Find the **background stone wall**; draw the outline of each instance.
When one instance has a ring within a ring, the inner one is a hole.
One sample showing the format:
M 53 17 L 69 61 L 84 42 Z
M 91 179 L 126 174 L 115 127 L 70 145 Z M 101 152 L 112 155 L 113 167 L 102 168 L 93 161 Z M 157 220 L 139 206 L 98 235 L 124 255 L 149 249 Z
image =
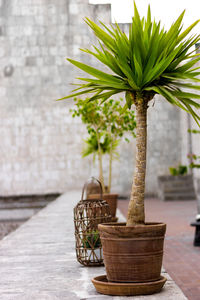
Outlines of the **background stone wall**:
M 1 138 L 0 149 L 0 195 L 36 194 L 62 192 L 71 189 L 80 188 L 89 176 L 98 174 L 96 166 L 92 164 L 92 158 L 86 159 L 81 159 L 82 139 L 87 136 L 85 128 L 78 119 L 72 119 L 68 109 L 74 104 L 72 100 L 58 102 L 54 100 L 68 94 L 75 77 L 81 74 L 64 59 L 70 57 L 93 64 L 93 60 L 79 51 L 79 47 L 90 47 L 92 43 L 95 43 L 93 35 L 83 21 L 84 16 L 88 16 L 97 21 L 97 19 L 110 23 L 110 5 L 96 5 L 88 4 L 88 0 L 19 0 L 0 0 L 0 62 L 1 66 L 0 77 L 0 134 Z M 168 172 L 168 166 L 177 164 L 181 159 L 181 140 L 180 115 L 176 108 L 172 107 L 161 97 L 157 97 L 151 103 L 149 110 L 148 141 L 147 194 L 156 194 L 157 176 Z M 114 162 L 113 190 L 125 194 L 129 193 L 133 174 L 135 141 L 128 143 L 122 142 L 119 150 L 120 160 Z M 127 25 L 123 24 L 124 29 L 127 30 Z

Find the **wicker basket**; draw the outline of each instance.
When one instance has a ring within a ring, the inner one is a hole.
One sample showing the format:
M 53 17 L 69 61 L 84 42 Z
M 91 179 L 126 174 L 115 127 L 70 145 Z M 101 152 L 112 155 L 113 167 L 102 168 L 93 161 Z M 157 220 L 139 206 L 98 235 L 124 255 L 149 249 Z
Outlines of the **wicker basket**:
M 98 266 L 103 265 L 102 247 L 98 230 L 98 224 L 103 223 L 111 222 L 111 216 L 109 206 L 106 201 L 102 199 L 102 187 L 100 182 L 96 179 L 92 177 L 92 181 L 96 180 L 99 184 L 100 190 L 100 195 L 99 199 L 84 199 L 84 193 L 87 187 L 91 180 L 85 183 L 82 191 L 82 195 L 81 199 L 74 209 L 74 222 L 75 228 L 76 250 L 76 254 L 78 262 L 86 266 Z

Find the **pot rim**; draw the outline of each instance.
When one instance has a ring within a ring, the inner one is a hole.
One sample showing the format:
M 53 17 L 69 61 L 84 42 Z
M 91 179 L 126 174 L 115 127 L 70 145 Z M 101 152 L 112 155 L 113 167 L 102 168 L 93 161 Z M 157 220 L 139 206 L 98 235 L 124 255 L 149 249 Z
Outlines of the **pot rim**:
M 126 226 L 126 222 L 118 222 L 120 223 L 115 222 L 112 222 L 108 223 L 102 223 L 97 225 L 103 228 L 104 227 L 116 227 L 125 228 L 123 227 L 132 228 L 130 227 L 135 228 L 143 228 L 152 227 L 152 226 L 156 228 L 156 227 L 165 226 L 166 226 L 166 223 L 162 222 L 145 222 L 145 224 L 136 225 L 135 227 L 135 225 L 131 226 Z
M 118 196 L 120 194 L 114 193 L 103 193 L 102 195 L 105 196 L 112 196 L 110 195 L 114 196 Z M 89 194 L 89 196 L 96 195 L 100 195 L 99 193 L 93 193 Z

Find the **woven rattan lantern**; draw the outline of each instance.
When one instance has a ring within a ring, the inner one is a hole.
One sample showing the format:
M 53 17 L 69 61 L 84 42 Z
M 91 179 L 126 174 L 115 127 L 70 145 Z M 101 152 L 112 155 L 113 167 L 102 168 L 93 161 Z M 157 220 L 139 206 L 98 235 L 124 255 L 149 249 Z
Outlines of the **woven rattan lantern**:
M 81 199 L 74 209 L 74 223 L 75 227 L 76 249 L 76 254 L 78 262 L 86 266 L 98 266 L 103 265 L 103 261 L 102 248 L 99 234 L 98 229 L 98 224 L 111 222 L 111 216 L 109 207 L 106 201 L 102 199 L 102 187 L 100 182 L 96 179 L 92 177 L 92 181 L 96 180 L 99 184 L 100 199 L 84 199 L 84 193 L 87 188 L 89 181 L 84 185 Z

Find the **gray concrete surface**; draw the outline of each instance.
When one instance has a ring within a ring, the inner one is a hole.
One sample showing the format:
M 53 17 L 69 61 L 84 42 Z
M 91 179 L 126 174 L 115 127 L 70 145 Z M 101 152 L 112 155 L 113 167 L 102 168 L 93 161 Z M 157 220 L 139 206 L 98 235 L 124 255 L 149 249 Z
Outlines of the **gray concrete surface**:
M 60 197 L 46 207 L 15 231 L 3 239 L 0 243 L 0 300 L 63 300 L 67 299 L 72 300 L 100 299 L 98 300 L 110 299 L 121 300 L 128 297 L 117 297 L 101 295 L 96 292 L 90 280 L 95 276 L 105 274 L 104 267 L 87 268 L 80 265 L 76 260 L 74 244 L 73 208 L 80 198 L 80 193 L 74 192 L 70 192 Z M 131 297 L 127 299 L 143 300 L 141 299 L 156 300 L 183 300 L 187 299 L 165 271 L 164 273 L 168 280 L 164 288 L 161 293 L 149 296 Z M 118 212 L 120 220 L 123 220 L 119 212 Z
M 37 209 L 26 208 L 24 209 L 0 209 L 0 221 L 13 220 L 26 220 L 30 218 L 32 216 L 37 212 L 39 211 L 38 207 Z

